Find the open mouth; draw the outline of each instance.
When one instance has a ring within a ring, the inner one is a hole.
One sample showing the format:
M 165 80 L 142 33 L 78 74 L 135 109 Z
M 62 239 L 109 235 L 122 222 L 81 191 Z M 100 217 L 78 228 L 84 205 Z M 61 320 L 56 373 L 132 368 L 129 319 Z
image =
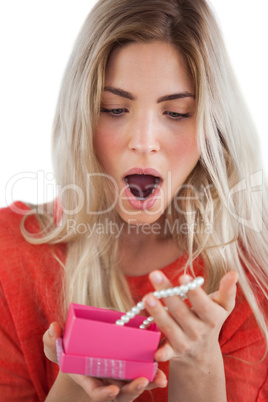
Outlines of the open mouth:
M 148 174 L 131 174 L 126 176 L 125 176 L 124 180 L 128 188 L 132 194 L 132 195 L 136 197 L 136 199 L 140 201 L 144 201 L 150 197 L 155 191 L 157 187 L 161 181 L 161 178 L 159 177 Z

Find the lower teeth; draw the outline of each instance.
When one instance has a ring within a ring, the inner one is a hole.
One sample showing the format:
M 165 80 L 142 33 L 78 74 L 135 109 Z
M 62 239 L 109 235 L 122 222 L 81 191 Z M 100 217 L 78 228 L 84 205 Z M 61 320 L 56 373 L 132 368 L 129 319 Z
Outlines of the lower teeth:
M 127 184 L 128 187 L 131 193 L 135 196 L 137 200 L 142 201 L 144 201 L 150 197 L 155 192 L 157 185 L 154 186 L 154 187 L 148 196 L 144 197 L 140 197 L 135 195 L 131 190 L 130 186 Z

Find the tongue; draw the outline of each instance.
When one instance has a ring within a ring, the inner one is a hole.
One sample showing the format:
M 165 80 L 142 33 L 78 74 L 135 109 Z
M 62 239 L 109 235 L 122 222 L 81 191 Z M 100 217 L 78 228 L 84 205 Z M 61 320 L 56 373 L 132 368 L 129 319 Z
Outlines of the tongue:
M 157 178 L 151 175 L 145 175 L 133 174 L 135 175 L 130 175 L 126 177 L 129 187 L 132 193 L 135 197 L 142 198 L 147 198 L 152 192 L 155 186 Z

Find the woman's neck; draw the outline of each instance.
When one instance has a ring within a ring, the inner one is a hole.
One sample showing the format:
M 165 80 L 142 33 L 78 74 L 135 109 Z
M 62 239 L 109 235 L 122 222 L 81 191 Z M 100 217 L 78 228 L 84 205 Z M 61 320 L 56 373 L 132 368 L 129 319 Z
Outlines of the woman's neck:
M 139 276 L 147 274 L 156 269 L 161 269 L 168 265 L 177 259 L 182 255 L 181 251 L 171 238 L 167 239 L 161 238 L 153 226 L 145 225 L 134 226 L 126 226 L 120 238 L 119 245 L 119 267 L 126 276 Z

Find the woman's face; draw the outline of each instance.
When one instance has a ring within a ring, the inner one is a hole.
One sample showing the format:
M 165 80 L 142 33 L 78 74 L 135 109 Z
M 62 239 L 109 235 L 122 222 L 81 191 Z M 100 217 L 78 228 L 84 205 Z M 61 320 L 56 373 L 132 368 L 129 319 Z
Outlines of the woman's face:
M 102 96 L 100 117 L 94 139 L 94 144 L 97 157 L 107 175 L 111 176 L 116 184 L 116 208 L 123 221 L 134 224 L 149 224 L 158 220 L 171 202 L 175 195 L 197 163 L 200 155 L 197 145 L 196 134 L 196 113 L 194 85 L 185 65 L 183 57 L 179 54 L 174 46 L 164 42 L 157 41 L 149 43 L 133 43 L 115 49 L 110 56 L 106 71 L 105 85 Z

